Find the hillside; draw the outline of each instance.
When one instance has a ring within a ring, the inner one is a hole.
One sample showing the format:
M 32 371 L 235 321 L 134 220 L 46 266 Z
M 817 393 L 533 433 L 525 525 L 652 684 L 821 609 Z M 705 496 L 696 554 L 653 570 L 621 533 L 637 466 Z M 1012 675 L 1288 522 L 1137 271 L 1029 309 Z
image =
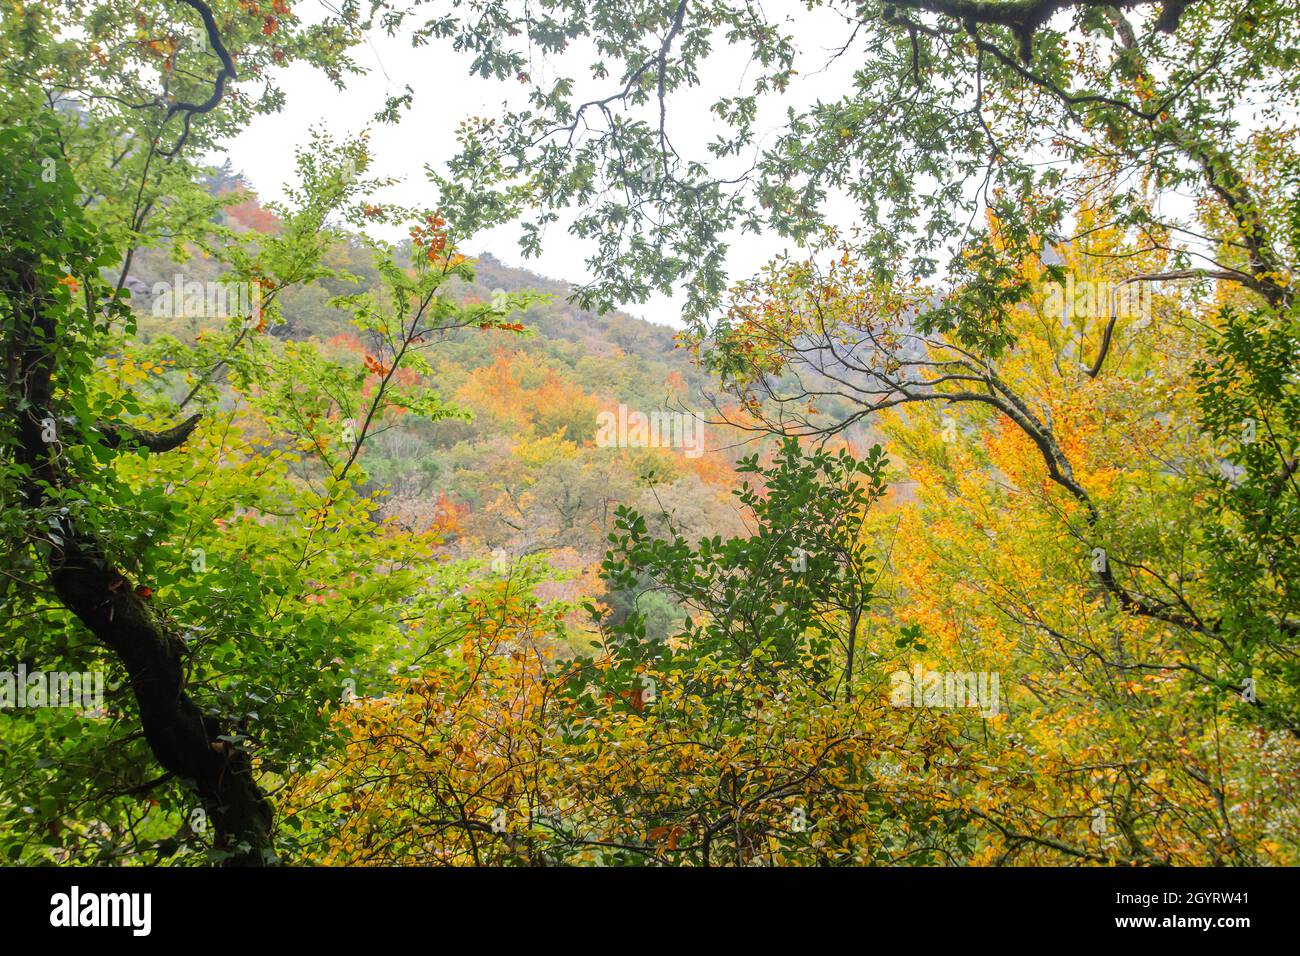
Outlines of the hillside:
M 618 505 L 629 505 L 650 516 L 672 515 L 672 522 L 693 537 L 740 531 L 731 493 L 740 436 L 725 426 L 705 427 L 703 454 L 662 441 L 639 447 L 599 447 L 598 422 L 601 413 L 687 416 L 687 409 L 707 413 L 703 395 L 712 383 L 676 340 L 675 330 L 615 311 L 601 315 L 568 303 L 569 284 L 505 265 L 488 252 L 472 258 L 473 279 L 448 282 L 448 297 L 465 305 L 487 302 L 500 293 L 531 292 L 545 296 L 515 317 L 523 331 L 474 328 L 446 332 L 428 352 L 434 372 L 419 383 L 461 412 L 438 421 L 409 420 L 373 436 L 362 459 L 366 492 L 382 493 L 384 502 L 374 521 L 395 520 L 412 529 L 435 529 L 448 559 L 477 561 L 496 570 L 532 555 L 542 556 L 559 577 L 541 588 L 548 595 L 574 597 L 600 587 L 594 578 Z M 343 310 L 330 304 L 331 297 L 376 287 L 381 281 L 361 244 L 344 242 L 328 251 L 333 265 L 357 277 L 355 284 L 331 278 L 288 290 L 278 302 L 279 314 L 263 331 L 272 338 L 316 349 L 329 360 L 360 368 L 372 347 Z M 145 342 L 194 341 L 228 322 L 226 317 L 169 313 L 171 288 L 187 282 L 220 283 L 221 267 L 197 250 L 155 249 L 138 254 L 131 270 L 131 299 Z M 237 178 L 227 175 L 213 181 L 214 196 L 237 190 L 241 200 L 223 210 L 222 224 L 237 234 L 276 233 L 280 223 Z M 653 633 L 667 633 L 670 605 L 652 593 L 643 599 Z M 398 253 L 409 256 L 409 242 Z

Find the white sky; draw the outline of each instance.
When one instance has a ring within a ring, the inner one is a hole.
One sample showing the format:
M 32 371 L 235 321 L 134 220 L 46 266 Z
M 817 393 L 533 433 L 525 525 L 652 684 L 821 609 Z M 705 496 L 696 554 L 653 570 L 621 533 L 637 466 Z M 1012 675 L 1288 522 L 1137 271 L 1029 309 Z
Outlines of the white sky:
M 308 143 L 312 126 L 326 125 L 336 140 L 370 126 L 373 166 L 368 175 L 398 178 L 402 182 L 379 198 L 412 206 L 435 205 L 437 194 L 422 172 L 426 163 L 441 169 L 454 152 L 457 123 L 470 115 L 498 115 L 506 97 L 518 104 L 526 87 L 469 76 L 470 56 L 455 54 L 446 41 L 412 49 L 407 40 L 375 34 L 352 54 L 368 73 L 347 79 L 347 90 L 341 94 L 319 71 L 298 63 L 275 75 L 288 100 L 282 113 L 258 117 L 229 147 L 229 157 L 263 199 L 283 199 L 282 185 L 294 176 L 294 148 Z M 707 106 L 723 93 L 722 80 L 739 89 L 749 67 L 744 48 L 721 50 L 700 74 L 712 83 L 705 90 L 694 89 L 670 102 L 669 121 L 674 143 L 688 155 L 703 157 L 703 144 L 715 134 Z M 518 226 L 511 225 L 478 235 L 467 244 L 469 252 L 488 251 L 502 261 L 556 279 L 580 281 L 589 277 L 584 261 L 592 251 L 589 244 L 568 234 L 563 218 L 547 234 L 540 258 L 524 260 L 518 248 Z M 766 7 L 767 16 L 787 15 L 800 21 L 796 36 L 806 37 L 809 75 L 794 87 L 796 103 L 838 96 L 852 67 L 848 56 L 831 71 L 810 74 L 825 58 L 820 51 L 846 39 L 839 20 L 825 11 L 810 13 L 795 0 L 780 0 Z M 788 246 L 784 241 L 764 237 L 735 236 L 729 261 L 732 279 L 754 273 L 763 262 Z M 626 304 L 623 310 L 658 323 L 679 327 L 682 296 L 659 296 L 642 305 Z M 370 123 L 389 95 L 401 94 L 408 83 L 415 92 L 414 105 L 398 125 Z M 575 47 L 565 54 L 566 71 L 582 77 L 591 58 Z M 790 99 L 772 103 L 770 127 L 775 128 Z M 592 88 L 611 93 L 618 83 L 616 75 Z M 299 15 L 313 19 L 310 9 L 300 9 Z

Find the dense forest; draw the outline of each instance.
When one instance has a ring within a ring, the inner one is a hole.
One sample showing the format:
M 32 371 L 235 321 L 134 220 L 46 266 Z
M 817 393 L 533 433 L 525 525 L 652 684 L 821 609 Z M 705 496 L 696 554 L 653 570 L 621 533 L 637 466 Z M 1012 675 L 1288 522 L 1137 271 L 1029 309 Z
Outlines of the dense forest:
M 742 0 L 133 0 L 10 0 L 0 16 L 0 861 L 19 866 L 1021 866 L 1294 866 L 1300 863 L 1300 313 L 1292 283 L 1300 254 L 1300 8 L 1289 0 L 811 0 L 768 8 Z M 378 37 L 422 50 L 437 80 L 396 77 L 363 128 L 319 128 L 296 144 L 293 181 L 267 184 L 232 142 L 262 118 L 304 109 L 281 83 L 293 70 L 322 75 L 348 100 Z M 373 130 L 416 124 L 454 146 L 447 163 L 411 158 L 409 174 L 440 197 L 427 207 L 384 172 Z M 501 87 L 497 111 L 428 125 L 429 98 L 453 99 L 462 74 Z M 514 266 L 560 237 L 581 252 L 571 274 L 547 276 Z M 674 302 L 673 326 L 635 317 L 649 300 Z M 750 239 L 770 242 L 760 261 L 740 261 Z M 484 244 L 509 227 L 519 247 Z

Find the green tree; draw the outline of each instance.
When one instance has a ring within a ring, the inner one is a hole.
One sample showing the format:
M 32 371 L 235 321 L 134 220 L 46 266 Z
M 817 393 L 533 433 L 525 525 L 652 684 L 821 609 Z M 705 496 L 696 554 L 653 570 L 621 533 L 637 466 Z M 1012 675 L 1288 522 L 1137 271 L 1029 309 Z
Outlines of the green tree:
M 668 537 L 652 535 L 644 516 L 620 505 L 609 541 L 614 546 L 601 568 L 613 594 L 643 591 L 648 582 L 688 614 L 671 633 L 687 650 L 680 654 L 647 634 L 647 609 L 637 606 L 604 622 L 628 680 L 646 661 L 658 661 L 663 668 L 689 670 L 700 656 L 709 656 L 722 665 L 767 672 L 810 661 L 806 679 L 819 688 L 831 686 L 851 699 L 859 630 L 872 594 L 873 559 L 861 530 L 871 504 L 884 494 L 884 455 L 877 446 L 861 461 L 846 452 L 802 451 L 797 440 L 789 437 L 770 466 L 760 465 L 757 454 L 741 460 L 737 472 L 752 477 L 734 492 L 739 507 L 753 521 L 750 535 L 706 538 L 691 546 L 665 514 Z M 826 661 L 842 661 L 840 673 L 825 673 Z
M 858 226 L 855 253 L 877 277 L 928 280 L 947 295 L 920 320 L 926 330 L 957 327 L 968 344 L 1006 345 L 998 312 L 1027 294 L 1015 266 L 1026 256 L 1075 237 L 1074 200 L 1110 188 L 1108 223 L 1138 230 L 1148 245 L 1171 251 L 1168 281 L 1214 276 L 1246 286 L 1274 306 L 1288 298 L 1289 232 L 1269 206 L 1275 183 L 1263 168 L 1287 122 L 1279 106 L 1295 96 L 1300 14 L 1291 3 L 1041 0 L 1002 2 L 816 0 L 802 16 L 786 18 L 744 3 L 656 0 L 625 6 L 547 1 L 520 7 L 500 1 L 429 15 L 425 3 L 375 3 L 393 32 L 409 21 L 473 54 L 473 72 L 528 84 L 528 105 L 465 126 L 461 151 L 442 186 L 460 221 L 487 223 L 526 212 L 524 249 L 537 250 L 541 226 L 571 209 L 574 233 L 590 242 L 593 280 L 578 291 L 583 301 L 609 306 L 684 284 L 691 315 L 702 321 L 726 291 L 725 253 L 733 233 L 770 231 L 800 243 L 821 237 L 837 206 Z M 1216 227 L 1203 243 L 1204 229 L 1163 198 L 1190 190 L 1215 204 Z M 801 92 L 800 80 L 825 73 L 843 80 L 836 96 Z M 694 153 L 682 144 L 684 128 L 707 121 L 714 136 Z M 741 76 L 728 77 L 711 57 L 728 45 Z M 845 39 L 827 52 L 819 38 L 831 30 Z M 999 242 L 992 242 L 986 211 L 998 219 Z M 1257 110 L 1249 123 L 1237 119 L 1243 102 Z M 710 116 L 691 110 L 704 90 Z

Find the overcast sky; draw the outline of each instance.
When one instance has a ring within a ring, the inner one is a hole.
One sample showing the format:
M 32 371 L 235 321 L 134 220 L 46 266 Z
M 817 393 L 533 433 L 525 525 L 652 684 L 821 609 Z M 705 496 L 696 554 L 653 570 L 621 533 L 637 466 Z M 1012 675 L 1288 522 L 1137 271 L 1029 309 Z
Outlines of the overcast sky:
M 496 82 L 468 75 L 470 56 L 453 54 L 447 42 L 412 49 L 406 39 L 374 35 L 353 54 L 368 73 L 348 79 L 345 94 L 335 89 L 322 73 L 300 63 L 276 74 L 288 100 L 282 113 L 259 117 L 230 145 L 229 154 L 234 167 L 242 170 L 263 199 L 283 199 L 281 185 L 294 177 L 294 148 L 308 142 L 311 127 L 326 125 L 336 140 L 370 126 L 374 176 L 393 176 L 402 182 L 380 197 L 407 205 L 435 205 L 437 194 L 422 172 L 426 162 L 440 168 L 454 154 L 456 126 L 468 115 L 500 114 L 503 99 L 519 102 L 526 89 L 520 84 Z M 714 133 L 706 107 L 717 97 L 750 81 L 745 50 L 720 50 L 702 74 L 710 85 L 670 102 L 670 130 L 678 147 L 697 157 Z M 567 234 L 563 220 L 548 232 L 541 257 L 525 261 L 519 251 L 517 227 L 503 227 L 476 237 L 467 244 L 470 252 L 489 251 L 499 259 L 555 279 L 580 281 L 588 277 L 585 261 L 591 250 L 588 244 Z M 795 17 L 809 57 L 809 72 L 794 89 L 795 102 L 809 103 L 818 97 L 831 98 L 844 88 L 850 59 L 814 76 L 811 68 L 824 59 L 820 51 L 845 38 L 839 21 L 822 11 L 811 14 L 790 0 L 764 5 L 768 16 Z M 785 240 L 737 235 L 730 260 L 733 279 L 752 273 L 766 260 L 787 247 Z M 643 305 L 627 304 L 626 311 L 659 323 L 680 327 L 680 296 L 658 297 Z M 414 106 L 397 125 L 371 123 L 387 96 L 401 94 L 408 83 L 415 92 Z M 787 102 L 772 103 L 770 128 L 775 129 Z M 578 49 L 570 49 L 580 73 L 591 60 Z M 305 0 L 298 14 L 311 19 L 315 0 Z M 601 86 L 608 94 L 617 77 Z

